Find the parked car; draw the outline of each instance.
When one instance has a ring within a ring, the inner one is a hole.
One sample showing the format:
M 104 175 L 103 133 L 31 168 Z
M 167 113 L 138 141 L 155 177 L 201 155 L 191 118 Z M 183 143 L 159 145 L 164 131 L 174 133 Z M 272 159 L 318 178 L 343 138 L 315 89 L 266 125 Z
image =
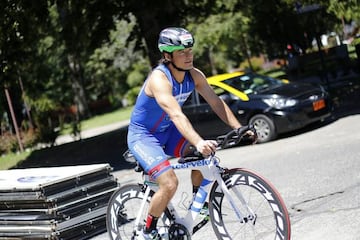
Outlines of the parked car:
M 331 104 L 329 95 L 322 86 L 298 82 L 291 82 L 287 80 L 278 79 L 254 73 L 234 72 L 211 77 L 207 79 L 217 95 L 221 97 L 229 106 L 242 125 L 253 124 L 258 132 L 259 138 L 258 142 L 263 143 L 276 139 L 279 134 L 289 132 L 303 127 L 314 122 L 323 120 L 331 115 Z M 228 126 L 220 120 L 201 96 L 195 91 L 183 106 L 183 110 L 193 124 L 195 129 L 203 136 L 207 138 L 211 138 L 225 133 L 230 130 Z

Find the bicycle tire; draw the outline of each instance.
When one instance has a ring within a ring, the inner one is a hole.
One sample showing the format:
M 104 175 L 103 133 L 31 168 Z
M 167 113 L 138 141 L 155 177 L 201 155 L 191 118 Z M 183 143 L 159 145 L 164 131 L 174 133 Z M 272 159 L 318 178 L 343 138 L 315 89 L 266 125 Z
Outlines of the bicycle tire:
M 150 193 L 146 205 L 143 212 L 141 216 L 140 224 L 137 228 L 134 226 L 134 222 L 139 211 L 144 195 L 143 185 L 139 184 L 131 184 L 123 186 L 113 193 L 108 203 L 106 218 L 106 223 L 108 234 L 111 240 L 131 240 L 136 239 L 136 234 L 144 228 L 150 201 L 154 193 L 152 190 Z M 158 222 L 158 227 L 165 227 L 168 229 L 169 222 L 168 217 L 169 217 L 167 208 L 165 212 Z
M 224 171 L 223 179 L 231 194 L 234 199 L 235 203 L 242 213 L 249 213 L 244 218 L 242 224 L 238 219 L 233 209 L 225 198 L 219 184 L 215 182 L 210 192 L 209 209 L 209 213 L 213 229 L 218 239 L 242 239 L 246 240 L 253 239 L 290 240 L 291 231 L 291 227 L 289 215 L 286 206 L 279 193 L 271 183 L 261 176 L 254 172 L 246 169 L 233 169 Z M 251 215 L 248 210 L 235 195 L 235 190 L 240 191 L 248 206 L 252 209 L 255 214 L 255 218 L 251 218 Z

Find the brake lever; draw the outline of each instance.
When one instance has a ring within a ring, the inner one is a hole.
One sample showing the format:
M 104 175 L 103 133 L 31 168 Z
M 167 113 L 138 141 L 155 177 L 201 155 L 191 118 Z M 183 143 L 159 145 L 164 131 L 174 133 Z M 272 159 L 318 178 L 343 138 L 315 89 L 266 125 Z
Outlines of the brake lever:
M 241 138 L 245 135 L 247 131 L 252 129 L 253 127 L 254 129 L 253 125 L 246 125 L 248 126 L 243 126 L 238 129 L 237 128 L 237 133 L 240 138 Z
M 238 129 L 230 131 L 230 132 L 225 135 L 220 136 L 216 139 L 221 149 L 223 149 L 231 147 L 238 144 L 242 140 L 245 135 L 247 131 L 254 129 L 255 130 L 254 126 L 252 125 L 246 125 L 248 126 L 243 126 Z
M 219 136 L 217 139 L 218 143 L 221 149 L 224 149 L 235 145 L 239 143 L 241 139 L 240 139 L 238 135 L 237 130 L 233 130 L 226 134 L 227 135 Z

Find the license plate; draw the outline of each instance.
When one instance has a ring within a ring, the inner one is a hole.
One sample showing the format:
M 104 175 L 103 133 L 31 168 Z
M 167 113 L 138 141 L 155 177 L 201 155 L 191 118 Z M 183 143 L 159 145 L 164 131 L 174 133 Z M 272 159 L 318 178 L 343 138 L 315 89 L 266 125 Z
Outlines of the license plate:
M 316 111 L 317 111 L 325 107 L 325 101 L 322 99 L 314 102 L 313 103 L 313 110 Z

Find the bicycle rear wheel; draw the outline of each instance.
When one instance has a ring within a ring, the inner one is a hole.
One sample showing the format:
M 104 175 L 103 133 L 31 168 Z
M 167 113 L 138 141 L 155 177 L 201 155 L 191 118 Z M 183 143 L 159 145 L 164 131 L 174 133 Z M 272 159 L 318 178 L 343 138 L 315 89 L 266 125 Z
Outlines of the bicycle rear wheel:
M 135 226 L 135 221 L 140 209 L 140 207 L 144 198 L 144 185 L 134 184 L 125 185 L 115 192 L 110 199 L 108 204 L 107 211 L 106 221 L 107 229 L 109 236 L 111 240 L 132 240 L 136 239 L 136 234 L 144 228 L 148 210 L 150 201 L 154 193 L 155 192 L 151 191 L 145 205 L 144 210 L 141 214 L 140 222 L 138 226 Z M 165 213 L 159 220 L 158 223 L 158 227 L 164 227 L 168 228 L 169 221 Z
M 290 220 L 286 206 L 280 195 L 273 185 L 265 179 L 254 172 L 244 169 L 232 169 L 226 171 L 223 175 L 223 179 L 233 198 L 236 205 L 240 210 L 243 215 L 243 219 L 239 219 L 230 203 L 226 198 L 218 183 L 214 183 L 210 193 L 209 212 L 213 228 L 218 239 L 242 239 L 246 240 L 253 239 L 289 240 L 291 232 Z

